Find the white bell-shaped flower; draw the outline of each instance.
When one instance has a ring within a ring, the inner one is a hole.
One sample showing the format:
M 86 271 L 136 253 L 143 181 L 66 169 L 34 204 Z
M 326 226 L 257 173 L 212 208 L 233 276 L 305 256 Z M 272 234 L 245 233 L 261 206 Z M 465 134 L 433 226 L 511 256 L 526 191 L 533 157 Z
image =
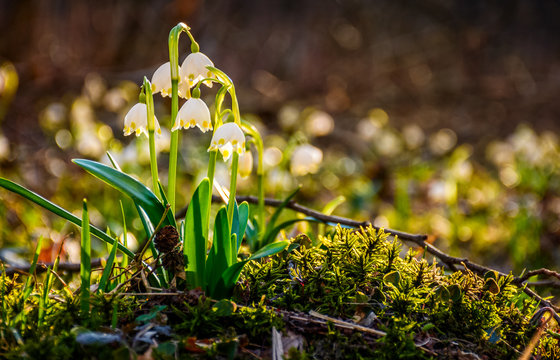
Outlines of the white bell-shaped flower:
M 152 92 L 155 94 L 159 92 L 164 97 L 172 97 L 172 90 L 171 71 L 170 62 L 166 62 L 159 67 L 154 73 L 151 80 L 152 88 Z M 178 85 L 178 97 L 186 98 L 188 91 L 189 86 L 183 79 L 180 75 Z
M 138 136 L 143 133 L 148 137 L 147 122 L 147 108 L 146 104 L 141 103 L 137 103 L 132 107 L 126 115 L 124 121 L 124 135 L 130 135 L 134 133 Z M 161 135 L 161 129 L 157 119 L 154 114 L 155 128 L 155 132 L 159 135 Z
M 235 151 L 242 156 L 245 152 L 245 137 L 240 127 L 234 122 L 223 124 L 223 125 L 216 129 L 212 138 L 210 147 L 209 147 L 208 151 L 219 150 L 223 156 L 225 162 L 228 160 Z
M 314 146 L 307 144 L 296 147 L 292 154 L 291 159 L 290 169 L 291 173 L 295 176 L 302 176 L 310 173 L 312 174 L 317 172 L 323 157 L 322 151 L 318 148 Z
M 242 178 L 247 178 L 251 174 L 253 166 L 253 157 L 251 151 L 245 151 L 245 153 L 239 156 L 238 169 L 239 173 Z
M 196 52 L 188 55 L 182 64 L 180 68 L 180 77 L 191 87 L 197 83 L 201 80 L 205 78 L 210 78 L 214 77 L 212 73 L 205 66 L 214 66 L 213 62 L 205 55 L 200 52 Z M 205 81 L 204 84 L 208 86 L 208 87 L 212 87 L 212 81 Z
M 191 98 L 185 102 L 178 112 L 172 131 L 182 128 L 187 129 L 197 126 L 202 132 L 205 132 L 212 129 L 211 117 L 210 112 L 205 102 L 198 98 Z

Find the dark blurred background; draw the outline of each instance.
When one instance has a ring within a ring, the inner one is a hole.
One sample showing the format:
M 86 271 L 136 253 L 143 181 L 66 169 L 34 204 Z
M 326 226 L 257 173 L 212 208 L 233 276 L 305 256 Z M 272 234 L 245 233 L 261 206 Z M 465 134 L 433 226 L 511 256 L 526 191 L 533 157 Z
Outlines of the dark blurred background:
M 267 196 L 282 197 L 303 183 L 297 201 L 319 209 L 340 194 L 347 198 L 336 214 L 374 221 L 376 225 L 429 234 L 438 247 L 503 269 L 550 266 L 560 263 L 560 1 L 556 0 L 378 0 L 324 0 L 152 1 L 0 0 L 0 173 L 73 211 L 79 206 L 76 200 L 88 195 L 98 212 L 92 211 L 93 223 L 119 230 L 121 216 L 114 205 L 115 193 L 88 177 L 69 160 L 80 156 L 103 160 L 110 149 L 127 172 L 149 180 L 145 139 L 122 136 L 123 116 L 137 100 L 140 81 L 168 59 L 167 37 L 171 28 L 180 21 L 186 22 L 205 53 L 235 81 L 242 113 L 259 125 L 273 160 L 267 171 Z M 73 230 L 17 197 L 4 191 L 0 192 L 0 247 L 26 242 L 42 233 L 57 241 Z M 186 203 L 198 178 L 205 175 L 207 140 L 204 136 L 185 135 L 181 151 L 179 203 Z M 290 152 L 297 143 L 310 141 L 324 152 L 321 170 L 315 175 L 295 176 L 289 172 Z M 169 124 L 169 100 L 156 100 L 156 113 L 162 124 Z M 240 194 L 252 192 L 251 179 L 240 183 Z M 180 41 L 181 61 L 190 48 L 185 36 Z M 160 168 L 166 168 L 166 144 L 162 141 Z M 211 105 L 213 88 L 203 93 Z M 17 72 L 18 88 L 9 77 Z
M 474 142 L 510 132 L 521 122 L 528 122 L 537 130 L 560 130 L 560 2 L 552 0 L 528 1 L 519 0 L 497 1 L 488 0 L 440 1 L 379 0 L 217 1 L 184 0 L 180 1 L 149 1 L 1 0 L 0 5 L 0 59 L 14 62 L 20 78 L 20 86 L 15 100 L 2 124 L 5 135 L 14 142 L 41 143 L 36 125 L 38 113 L 47 102 L 72 91 L 79 92 L 87 73 L 96 72 L 110 83 L 127 78 L 137 83 L 167 58 L 166 38 L 171 27 L 179 21 L 188 23 L 202 48 L 218 66 L 229 73 L 238 86 L 242 110 L 259 114 L 268 122 L 274 122 L 276 113 L 283 104 L 294 102 L 318 106 L 333 115 L 338 124 L 344 125 L 373 107 L 383 107 L 395 125 L 416 123 L 425 129 L 449 127 L 457 133 L 459 140 Z M 180 46 L 186 50 L 188 43 L 185 39 Z

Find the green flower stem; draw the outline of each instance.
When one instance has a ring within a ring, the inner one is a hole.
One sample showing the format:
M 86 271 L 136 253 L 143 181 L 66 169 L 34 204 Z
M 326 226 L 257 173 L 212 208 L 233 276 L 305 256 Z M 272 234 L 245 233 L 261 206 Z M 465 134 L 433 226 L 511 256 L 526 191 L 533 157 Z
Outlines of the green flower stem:
M 228 90 L 230 94 L 232 103 L 232 107 L 234 118 L 236 124 L 241 127 L 241 119 L 238 101 L 236 96 L 235 89 L 235 88 L 232 83 L 228 89 Z
M 232 228 L 236 194 L 236 187 L 238 171 L 238 163 L 239 155 L 237 152 L 233 152 L 232 157 L 231 182 L 230 180 L 230 191 L 227 212 L 228 210 L 228 218 L 229 228 Z
M 222 111 L 221 110 L 224 99 L 227 92 L 227 86 L 223 85 L 218 91 L 216 95 L 215 102 L 215 108 L 214 117 L 213 121 L 214 131 L 220 126 L 222 125 L 222 121 L 221 116 Z
M 206 68 L 216 75 L 218 79 L 218 82 L 226 85 L 227 90 L 230 94 L 231 99 L 232 103 L 232 110 L 234 115 L 234 119 L 236 124 L 241 127 L 241 119 L 238 101 L 236 95 L 235 88 L 232 80 L 221 70 L 217 68 L 210 66 Z
M 180 35 L 182 32 L 186 32 L 193 43 L 194 39 L 190 33 L 190 27 L 183 23 L 178 23 L 175 27 L 171 29 L 168 40 L 169 51 L 171 70 L 171 79 L 178 80 L 179 76 L 179 67 L 178 63 L 179 59 L 178 52 L 178 44 Z
M 252 137 L 255 141 L 255 145 L 257 150 L 258 156 L 257 173 L 258 195 L 258 201 L 257 210 L 259 229 L 259 239 L 263 233 L 264 235 L 265 225 L 265 205 L 264 200 L 265 196 L 264 185 L 264 171 L 263 160 L 264 148 L 263 144 L 262 137 L 255 126 L 244 120 L 241 120 L 242 129 Z
M 215 172 L 215 168 L 218 150 L 213 150 L 211 152 L 210 150 L 209 162 L 207 174 L 207 176 L 210 182 L 210 202 L 211 204 L 212 194 L 212 189 L 214 176 Z
M 206 225 L 203 230 L 206 231 L 206 239 L 208 234 L 210 225 L 209 221 L 212 201 L 213 185 L 215 170 L 216 163 L 218 151 L 216 150 L 211 150 L 209 156 L 209 162 L 207 172 L 207 176 L 209 180 L 208 216 L 207 218 L 208 220 Z M 223 85 L 218 91 L 216 95 L 215 104 L 215 110 L 213 114 L 213 119 L 214 133 L 221 124 L 221 120 L 220 116 L 221 108 L 227 90 Z
M 170 151 L 168 173 L 168 200 L 170 204 L 172 213 L 175 211 L 176 189 L 176 174 L 178 153 L 179 135 L 179 130 L 171 131 Z M 171 123 L 170 128 L 173 127 L 178 111 L 178 79 L 172 79 L 172 96 L 171 119 Z
M 144 76 L 144 82 L 143 86 L 145 93 L 145 97 L 147 109 L 147 119 L 149 144 L 150 162 L 152 180 L 152 184 L 153 190 L 157 197 L 161 199 L 161 195 L 159 191 L 158 181 L 157 158 L 156 150 L 155 145 L 155 120 L 154 109 L 153 96 L 152 91 L 151 84 L 148 79 Z
M 178 23 L 170 32 L 168 42 L 170 62 L 170 68 L 172 87 L 171 128 L 173 127 L 178 111 L 178 93 L 179 71 L 179 63 L 178 46 L 180 34 L 185 31 L 193 42 L 194 40 L 189 32 L 190 28 L 185 23 Z M 168 195 L 167 197 L 171 207 L 170 209 L 173 214 L 175 210 L 176 194 L 176 177 L 179 137 L 179 131 L 177 130 L 171 132 L 171 137 L 169 161 L 168 176 Z
M 205 238 L 208 239 L 208 235 L 210 224 L 210 214 L 212 201 L 213 183 L 214 178 L 217 155 L 218 151 L 215 150 L 210 151 L 208 170 L 207 175 L 209 182 L 209 194 L 207 211 L 209 215 L 206 217 L 207 221 L 204 228 L 205 234 Z

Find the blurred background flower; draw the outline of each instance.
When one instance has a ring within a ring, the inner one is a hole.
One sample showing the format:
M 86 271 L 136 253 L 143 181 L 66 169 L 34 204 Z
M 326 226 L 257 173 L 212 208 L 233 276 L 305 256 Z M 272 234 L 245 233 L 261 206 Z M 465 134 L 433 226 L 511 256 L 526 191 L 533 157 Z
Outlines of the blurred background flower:
M 117 234 L 122 226 L 118 207 L 113 206 L 116 193 L 71 164 L 70 158 L 85 157 L 107 161 L 105 151 L 111 152 L 124 170 L 149 183 L 147 139 L 122 136 L 124 114 L 138 101 L 139 83 L 168 59 L 168 30 L 180 20 L 189 24 L 203 52 L 234 80 L 243 115 L 256 125 L 263 136 L 267 195 L 280 198 L 302 185 L 297 201 L 318 209 L 340 194 L 348 200 L 336 209 L 335 214 L 374 221 L 376 225 L 434 235 L 429 238 L 446 251 L 507 270 L 560 264 L 560 154 L 558 134 L 560 130 L 560 56 L 559 2 L 513 2 L 506 6 L 496 1 L 329 1 L 307 0 L 297 2 L 165 0 L 152 2 L 124 1 L 29 1 L 0 1 L 0 155 L 0 173 L 73 210 L 80 207 L 76 200 L 92 193 L 100 195 L 90 200 L 93 221 L 102 228 L 108 226 Z M 30 246 L 32 239 L 52 228 L 52 239 L 73 233 L 74 228 L 4 191 L 0 191 L 0 248 Z M 180 157 L 177 204 L 185 204 L 205 170 L 210 134 L 184 132 Z M 292 177 L 291 160 L 297 144 L 309 142 L 323 153 L 320 166 L 304 176 Z M 170 99 L 155 98 L 155 110 L 163 132 L 156 142 L 161 167 L 166 168 L 169 145 Z M 239 194 L 253 193 L 254 173 L 239 183 Z M 217 87 L 203 90 L 202 99 L 211 106 Z M 181 61 L 189 51 L 188 42 L 181 40 Z M 125 200 L 125 213 L 133 220 L 134 207 Z M 138 221 L 131 223 L 131 230 L 142 227 Z M 165 185 L 165 172 L 159 171 Z

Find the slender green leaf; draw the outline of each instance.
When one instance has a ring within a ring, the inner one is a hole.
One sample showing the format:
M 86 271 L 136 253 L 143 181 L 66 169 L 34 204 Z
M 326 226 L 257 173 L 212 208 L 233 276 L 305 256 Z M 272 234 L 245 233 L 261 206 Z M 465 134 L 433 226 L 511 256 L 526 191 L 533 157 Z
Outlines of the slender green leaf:
M 331 215 L 337 207 L 343 203 L 347 199 L 343 196 L 338 196 L 329 202 L 325 205 L 322 211 L 323 214 L 327 215 Z M 318 227 L 317 233 L 321 235 L 325 235 L 325 224 L 321 223 Z M 313 242 L 314 245 L 317 242 Z
M 236 206 L 232 227 L 232 234 L 236 234 L 236 256 L 244 236 L 248 221 L 249 217 L 249 205 L 247 202 L 243 202 L 238 206 Z
M 106 153 L 113 167 L 117 170 L 122 172 L 122 170 L 121 168 L 112 155 L 107 151 Z
M 267 226 L 265 234 L 269 234 L 268 233 L 273 230 L 275 224 L 281 214 L 281 213 L 286 206 L 295 196 L 299 191 L 301 188 L 299 187 L 296 189 L 290 194 L 286 198 L 277 208 L 271 217 L 271 218 Z
M 146 238 L 150 238 L 152 235 L 154 231 L 154 226 L 151 222 L 148 216 L 144 210 L 144 209 L 137 205 L 136 204 L 136 208 L 143 226 Z
M 32 290 L 31 282 L 34 275 L 39 256 L 42 248 L 43 236 L 40 236 L 38 240 L 33 259 L 30 267 L 29 274 L 26 280 L 24 287 L 22 291 L 22 297 L 21 301 L 22 305 L 24 304 L 30 294 L 31 294 Z
M 205 283 L 205 268 L 207 245 L 207 231 L 203 230 L 207 223 L 207 218 L 209 215 L 208 209 L 209 187 L 209 180 L 205 177 L 195 191 L 189 204 L 185 218 L 186 224 L 183 250 L 188 262 L 186 269 L 187 282 L 191 288 L 203 287 Z
M 170 203 L 169 202 L 166 195 L 165 196 L 165 191 L 160 181 L 158 179 L 158 188 L 162 196 L 162 202 L 165 206 Z M 170 208 L 170 212 L 172 211 Z
M 82 227 L 81 238 L 81 248 L 80 271 L 81 286 L 80 289 L 81 298 L 80 307 L 82 316 L 88 317 L 89 313 L 89 302 L 91 278 L 91 241 L 89 223 L 89 216 L 87 206 L 87 201 L 84 199 L 83 203 L 82 222 L 86 225 Z
M 228 262 L 228 266 L 230 266 L 236 263 L 237 261 L 237 256 L 238 252 L 237 247 L 238 242 L 237 239 L 237 234 L 233 233 L 235 234 L 231 234 L 230 247 L 230 261 Z
M 214 234 L 213 241 L 206 265 L 206 273 L 209 292 L 211 293 L 220 278 L 222 273 L 231 265 L 231 256 L 232 252 L 231 245 L 231 238 L 226 207 L 222 206 L 216 216 L 214 227 Z
M 263 244 L 267 245 L 268 244 L 272 243 L 276 238 L 282 229 L 284 229 L 296 223 L 304 221 L 311 222 L 319 222 L 319 221 L 311 217 L 305 217 L 307 218 L 299 219 L 294 219 L 288 220 L 280 224 L 267 233 L 265 238 L 263 240 Z
M 342 195 L 335 198 L 326 204 L 323 209 L 322 213 L 326 215 L 331 215 L 337 207 L 343 203 L 347 199 Z
M 73 162 L 85 169 L 89 173 L 113 187 L 129 197 L 139 206 L 144 209 L 150 220 L 154 226 L 158 224 L 165 210 L 165 207 L 153 192 L 140 182 L 125 173 L 98 162 L 84 159 L 74 159 Z M 169 211 L 163 225 L 171 225 L 176 227 L 175 219 L 172 213 Z
M 80 227 L 82 227 L 82 221 L 77 217 L 68 211 L 53 203 L 39 195 L 15 183 L 3 178 L 0 178 L 0 186 L 25 198 L 31 201 L 49 211 L 63 218 Z M 103 241 L 104 241 L 112 245 L 115 240 L 99 229 L 90 225 L 91 233 Z M 130 250 L 119 244 L 119 250 L 131 258 L 135 256 Z
M 150 239 L 154 231 L 154 228 L 148 216 L 144 210 L 140 206 L 136 205 L 136 208 L 144 228 L 146 239 Z M 157 271 L 157 276 L 152 271 L 149 278 L 151 285 L 155 287 L 161 287 L 165 280 L 161 278 L 162 274 L 161 271 Z M 152 241 L 149 245 L 151 250 L 153 254 L 157 254 L 157 252 Z
M 128 233 L 127 229 L 126 220 L 124 209 L 122 201 L 120 201 L 121 213 L 122 213 L 123 229 L 123 246 L 127 247 L 128 243 Z M 126 269 L 129 265 L 129 261 L 128 257 L 124 256 L 123 257 L 120 265 L 122 269 Z M 124 282 L 126 280 L 126 276 L 123 272 L 123 274 L 120 279 L 120 282 Z
M 232 234 L 237 233 L 238 233 L 239 229 L 239 207 L 237 203 L 237 201 L 236 201 L 232 204 L 234 204 L 234 208 L 232 222 L 231 228 L 230 230 Z
M 48 303 L 48 295 L 50 291 L 50 287 L 49 284 L 52 280 L 52 271 L 50 267 L 47 267 L 47 274 L 44 287 L 43 288 L 43 292 L 39 299 L 38 316 L 38 324 L 39 328 L 42 325 L 44 317 Z
M 246 230 L 245 232 L 247 243 L 252 251 L 254 251 L 258 249 L 259 241 L 259 234 L 260 234 L 258 221 L 257 220 L 255 216 L 250 216 L 250 218 L 247 224 Z
M 159 258 L 158 261 L 158 265 L 157 270 L 159 277 L 162 282 L 162 286 L 166 288 L 168 287 L 167 284 L 168 281 L 170 276 L 168 270 L 163 266 L 163 262 L 161 258 Z M 162 197 L 163 204 L 168 205 L 169 203 L 165 194 L 165 191 L 161 183 L 161 182 L 158 181 L 158 186 L 160 194 Z M 159 252 L 152 243 L 150 248 L 151 248 L 153 254 L 159 254 Z M 170 207 L 169 212 L 172 212 L 172 209 Z M 175 223 L 175 227 L 177 226 Z
M 280 241 L 269 244 L 260 249 L 251 255 L 246 261 L 249 261 L 259 259 L 268 256 L 273 255 L 283 250 L 290 244 L 290 240 L 282 240 L 284 241 Z
M 44 287 L 42 296 L 40 298 L 38 313 L 38 324 L 40 327 L 43 322 L 46 310 L 48 306 L 49 302 L 48 294 L 50 293 L 52 287 L 54 276 L 53 274 L 57 272 L 59 263 L 60 261 L 60 257 L 62 249 L 64 242 L 60 246 L 58 253 L 52 268 L 47 268 L 47 274 Z
M 1 261 L 0 263 L 1 270 L 2 276 L 2 281 L 0 284 L 0 297 L 1 299 L 5 299 L 5 292 L 7 283 L 6 278 L 6 273 L 4 265 Z M 1 306 L 0 311 L 2 323 L 5 324 L 7 323 L 6 301 L 3 300 L 0 305 Z
M 99 282 L 99 290 L 100 290 L 104 292 L 107 290 L 107 283 L 110 276 L 113 268 L 113 264 L 116 256 L 116 252 L 118 244 L 118 240 L 117 242 L 116 240 L 112 247 L 111 251 L 107 259 L 106 264 Z

